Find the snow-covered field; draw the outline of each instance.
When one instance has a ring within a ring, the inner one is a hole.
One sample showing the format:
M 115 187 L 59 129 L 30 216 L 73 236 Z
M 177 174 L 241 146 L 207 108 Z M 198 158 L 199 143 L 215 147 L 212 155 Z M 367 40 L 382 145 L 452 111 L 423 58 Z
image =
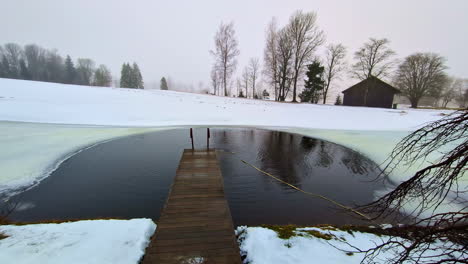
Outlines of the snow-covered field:
M 0 193 L 34 185 L 49 174 L 65 159 L 84 148 L 119 137 L 174 127 L 201 126 L 248 126 L 286 131 L 323 139 L 344 145 L 362 153 L 378 163 L 382 163 L 398 141 L 410 132 L 427 123 L 438 119 L 450 112 L 434 110 L 397 110 L 373 108 L 281 103 L 154 90 L 117 89 L 111 88 L 78 86 L 15 80 L 0 79 L 0 187 Z M 31 249 L 24 257 L 49 256 L 56 252 L 63 252 L 56 259 L 60 264 L 60 257 L 75 257 L 82 247 L 98 257 L 114 257 L 132 247 L 131 259 L 121 257 L 122 262 L 111 259 L 97 259 L 96 263 L 136 263 L 148 238 L 149 225 L 142 226 L 143 230 L 133 232 L 134 236 L 121 249 L 117 246 L 106 248 L 89 248 L 99 238 L 87 236 L 91 233 L 82 229 L 99 231 L 100 245 L 110 246 L 126 239 L 111 231 L 130 229 L 137 225 L 133 222 L 124 227 L 108 221 L 77 222 L 79 229 L 69 229 L 72 224 L 49 225 L 43 229 L 43 225 L 16 227 L 2 226 L 0 230 L 9 234 L 10 238 L 0 240 L 0 259 L 3 261 L 2 248 L 9 248 L 8 254 L 15 254 L 21 250 Z M 270 233 L 253 231 L 241 246 L 252 258 L 256 258 L 252 250 L 272 255 L 253 262 L 254 263 L 302 263 L 294 257 L 298 251 L 316 252 L 311 249 L 319 244 L 315 241 L 311 244 L 301 243 L 287 249 L 272 245 L 277 242 Z M 402 168 L 391 175 L 398 182 L 411 174 L 418 168 Z M 338 255 L 333 248 L 323 245 L 317 248 L 347 262 L 354 261 L 355 257 Z M 283 262 L 282 253 L 297 261 Z M 50 247 L 42 241 L 52 240 L 59 238 L 57 244 L 51 243 Z M 38 235 L 43 233 L 45 240 L 37 241 Z M 104 253 L 112 249 L 114 254 Z M 117 223 L 125 225 L 126 220 Z M 271 241 L 264 245 L 265 239 Z M 437 157 L 428 157 L 428 161 Z
M 121 126 L 176 126 L 199 125 L 216 125 L 289 127 L 324 129 L 369 130 L 391 131 L 400 130 L 406 131 L 413 130 L 422 124 L 440 118 L 440 111 L 420 110 L 406 110 L 405 114 L 398 110 L 372 108 L 303 104 L 294 104 L 270 102 L 258 100 L 242 99 L 156 90 L 117 89 L 113 88 L 90 87 L 4 79 L 0 79 L 0 120 L 29 122 Z
M 138 263 L 143 255 L 151 237 L 155 231 L 156 226 L 151 219 L 134 219 L 130 220 L 103 220 L 83 221 L 54 224 L 40 224 L 20 226 L 8 225 L 0 226 L 0 232 L 8 236 L 0 241 L 0 263 L 24 264 L 35 263 L 61 264 L 66 263 L 71 264 L 92 263 L 101 264 L 105 263 L 114 264 L 123 264 Z

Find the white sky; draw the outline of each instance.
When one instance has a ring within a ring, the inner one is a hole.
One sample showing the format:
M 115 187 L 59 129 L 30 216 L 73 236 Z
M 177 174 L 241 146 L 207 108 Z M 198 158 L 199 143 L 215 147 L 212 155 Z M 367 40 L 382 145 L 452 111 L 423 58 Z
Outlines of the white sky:
M 157 81 L 163 76 L 169 76 L 174 80 L 197 85 L 201 80 L 208 86 L 210 69 L 213 60 L 208 51 L 213 48 L 213 37 L 221 21 L 234 21 L 241 53 L 237 70 L 239 74 L 250 57 L 262 57 L 264 44 L 265 27 L 274 15 L 278 18 L 280 25 L 284 25 L 294 10 L 317 11 L 319 25 L 326 33 L 328 42 L 342 42 L 348 49 L 348 58 L 351 62 L 353 52 L 370 37 L 387 38 L 392 41 L 391 46 L 400 58 L 418 51 L 429 51 L 439 53 L 447 58 L 448 73 L 460 77 L 468 77 L 468 0 L 437 1 L 427 0 L 398 0 L 386 1 L 364 0 L 331 0 L 324 1 L 308 0 L 256 1 L 252 0 L 224 1 L 205 1 L 201 0 L 185 1 L 168 0 L 164 1 L 138 0 L 129 1 L 115 0 L 0 0 L 0 43 L 15 42 L 21 44 L 36 43 L 46 48 L 57 48 L 62 55 L 70 54 L 73 58 L 88 57 L 108 66 L 114 75 L 119 76 L 121 64 L 126 61 L 136 61 L 139 65 L 146 83 Z M 349 85 L 347 80 L 343 86 Z

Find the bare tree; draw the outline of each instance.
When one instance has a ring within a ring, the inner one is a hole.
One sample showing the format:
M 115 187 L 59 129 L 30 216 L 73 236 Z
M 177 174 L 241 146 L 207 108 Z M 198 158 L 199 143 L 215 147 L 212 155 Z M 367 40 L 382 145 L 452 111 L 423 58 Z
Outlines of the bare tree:
M 332 82 L 336 79 L 340 79 L 340 73 L 344 71 L 346 68 L 345 55 L 346 57 L 346 48 L 341 44 L 329 44 L 326 49 L 325 62 L 324 66 L 325 68 L 324 73 L 325 85 L 323 91 L 323 104 L 325 104 L 327 99 L 328 92 Z
M 101 64 L 95 71 L 94 76 L 93 86 L 110 87 L 112 83 L 112 76 L 110 71 L 106 66 Z
M 467 190 L 460 183 L 465 175 L 468 164 L 468 111 L 459 111 L 437 121 L 431 123 L 415 131 L 399 142 L 392 152 L 384 169 L 386 174 L 392 173 L 394 169 L 400 166 L 410 166 L 418 164 L 428 156 L 434 153 L 441 154 L 441 157 L 429 165 L 418 170 L 414 175 L 374 202 L 364 207 L 366 211 L 374 213 L 378 217 L 386 217 L 397 214 L 401 211 L 403 206 L 411 201 L 417 206 L 412 212 L 415 218 L 408 219 L 408 224 L 402 228 L 394 228 L 393 236 L 372 248 L 364 251 L 366 257 L 363 262 L 368 263 L 375 263 L 374 260 L 381 252 L 390 251 L 397 254 L 385 262 L 392 263 L 467 263 L 468 253 L 468 207 L 463 197 Z M 434 213 L 444 201 L 459 205 L 450 211 L 444 210 L 439 213 Z M 422 217 L 422 213 L 428 213 L 430 217 Z
M 444 58 L 434 53 L 416 53 L 405 58 L 404 62 L 398 67 L 395 78 L 395 84 L 410 101 L 412 108 L 416 108 L 420 99 L 424 96 L 433 96 L 438 94 L 447 81 L 447 77 L 444 71 L 446 68 Z
M 248 67 L 245 67 L 243 72 L 242 75 L 242 85 L 244 89 L 245 87 L 245 97 L 248 98 L 248 91 L 250 80 L 250 75 Z
M 257 58 L 251 58 L 249 62 L 249 70 L 250 80 L 252 87 L 252 98 L 257 99 L 258 97 L 256 93 L 256 86 L 259 73 L 260 69 L 259 59 Z
M 78 58 L 77 61 L 77 67 L 76 67 L 79 78 L 79 84 L 84 85 L 90 85 L 92 81 L 93 77 L 93 74 L 95 70 L 95 64 L 93 60 L 86 58 Z
M 8 43 L 4 45 L 3 54 L 6 58 L 8 62 L 10 74 L 12 78 L 19 78 L 20 76 L 20 61 L 23 57 L 23 50 L 21 46 L 15 43 Z
M 228 86 L 229 80 L 236 68 L 237 62 L 237 57 L 240 53 L 238 49 L 238 42 L 235 36 L 234 24 L 232 22 L 228 24 L 221 23 L 217 32 L 215 36 L 215 50 L 210 52 L 215 57 L 215 63 L 214 67 L 221 73 L 222 81 L 222 87 L 224 91 L 224 96 L 228 96 Z
M 291 82 L 293 78 L 293 64 L 292 66 L 293 58 L 293 54 L 292 50 L 294 44 L 290 32 L 287 28 L 284 28 L 279 31 L 278 36 L 277 50 L 278 74 L 278 101 L 284 101 L 286 98 L 290 88 Z
M 220 72 L 218 71 L 216 67 L 213 67 L 211 73 L 210 78 L 211 76 L 211 82 L 213 89 L 213 94 L 215 95 L 219 95 L 219 91 L 221 84 Z
M 462 83 L 461 88 L 460 86 L 457 92 L 456 98 L 456 100 L 459 105 L 459 107 L 463 108 L 467 107 L 468 103 L 468 79 L 464 79 Z
M 278 85 L 279 81 L 278 62 L 278 58 L 277 54 L 278 32 L 276 19 L 273 17 L 267 28 L 266 33 L 266 45 L 264 51 L 264 62 L 263 75 L 267 78 L 268 82 L 274 89 L 275 101 L 278 101 Z
M 352 65 L 351 73 L 353 77 L 362 80 L 366 79 L 372 76 L 380 78 L 388 76 L 395 62 L 392 58 L 396 53 L 391 49 L 387 46 L 390 42 L 387 38 L 379 39 L 370 38 L 370 40 L 363 45 L 354 55 L 354 59 L 358 62 Z
M 306 64 L 313 58 L 313 54 L 317 47 L 323 44 L 325 38 L 323 31 L 319 29 L 316 22 L 317 16 L 315 12 L 304 13 L 301 11 L 296 11 L 291 17 L 287 27 L 290 32 L 290 36 L 293 41 L 293 97 L 292 101 L 297 102 L 296 98 L 297 88 L 297 82 L 299 77 L 302 73 Z
M 457 97 L 459 91 L 462 89 L 463 85 L 463 80 L 459 78 L 451 77 L 449 77 L 446 82 L 440 95 L 441 107 L 446 108 L 449 103 Z

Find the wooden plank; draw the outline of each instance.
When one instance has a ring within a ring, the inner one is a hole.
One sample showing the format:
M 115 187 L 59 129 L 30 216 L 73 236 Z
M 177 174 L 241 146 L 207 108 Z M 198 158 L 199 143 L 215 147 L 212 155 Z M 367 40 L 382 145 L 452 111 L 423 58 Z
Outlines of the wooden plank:
M 215 150 L 184 150 L 171 190 L 159 220 L 157 230 L 151 242 L 141 263 L 145 264 L 158 263 L 224 263 L 241 264 L 241 260 L 229 208 L 224 195 L 223 181 Z

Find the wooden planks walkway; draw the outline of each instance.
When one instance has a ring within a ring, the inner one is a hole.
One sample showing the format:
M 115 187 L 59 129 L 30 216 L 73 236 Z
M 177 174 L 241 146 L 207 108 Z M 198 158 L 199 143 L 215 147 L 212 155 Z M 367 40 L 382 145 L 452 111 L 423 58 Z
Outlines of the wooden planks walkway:
M 194 150 L 186 149 L 183 154 L 172 188 L 158 223 L 156 234 L 153 237 L 142 263 L 146 264 L 153 263 L 224 263 L 241 264 L 241 259 L 228 204 L 224 196 L 223 181 L 215 150 Z

